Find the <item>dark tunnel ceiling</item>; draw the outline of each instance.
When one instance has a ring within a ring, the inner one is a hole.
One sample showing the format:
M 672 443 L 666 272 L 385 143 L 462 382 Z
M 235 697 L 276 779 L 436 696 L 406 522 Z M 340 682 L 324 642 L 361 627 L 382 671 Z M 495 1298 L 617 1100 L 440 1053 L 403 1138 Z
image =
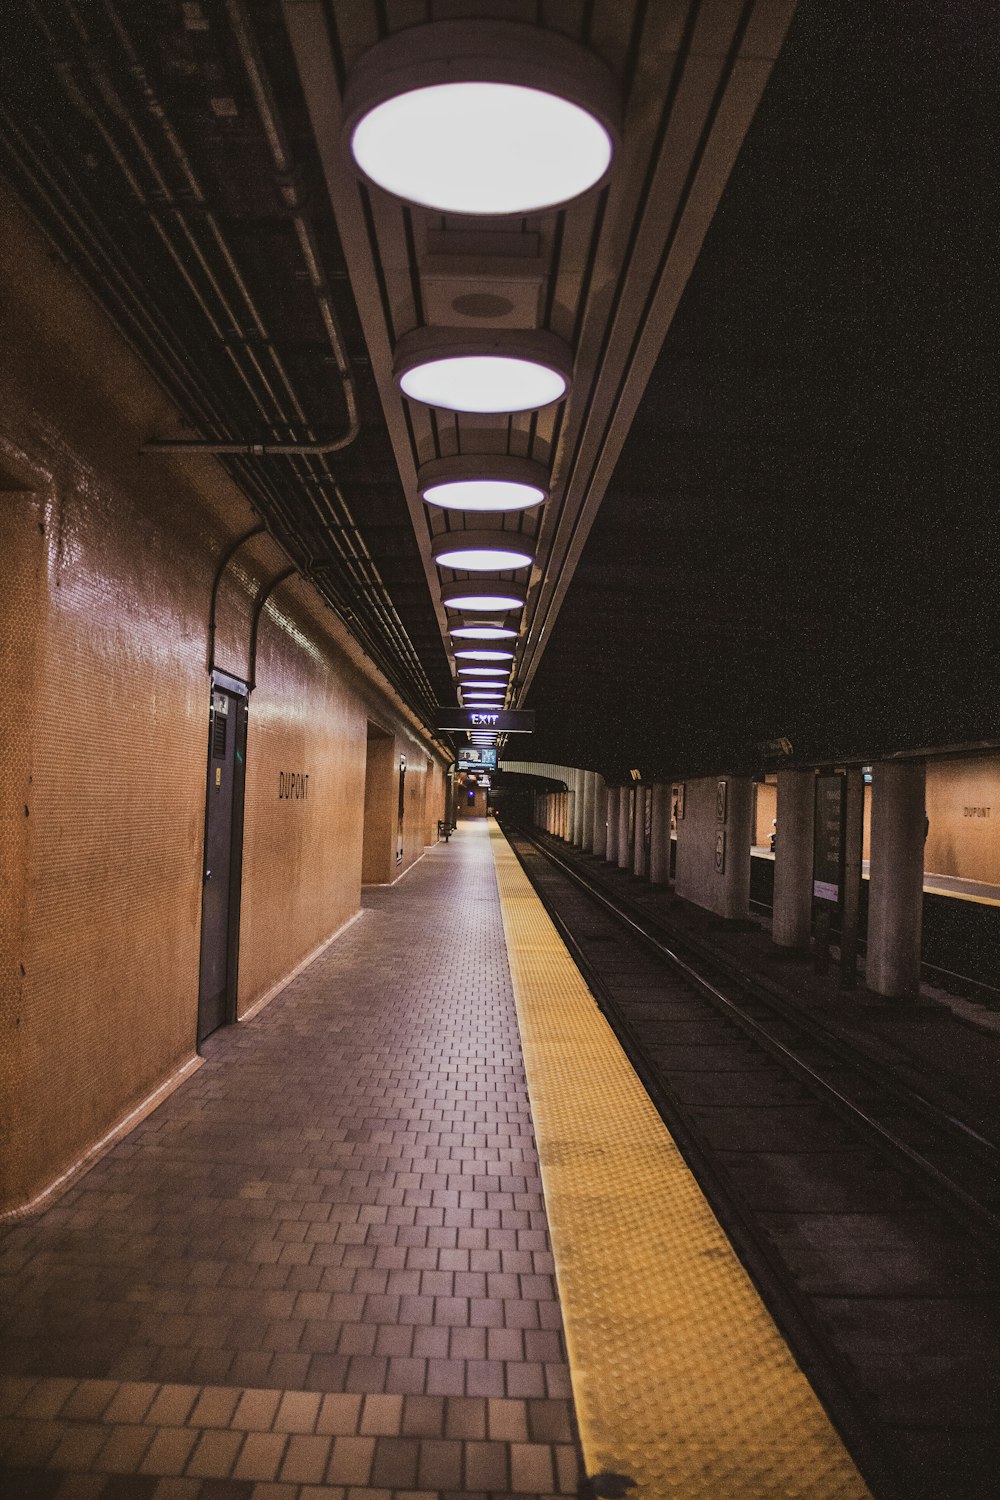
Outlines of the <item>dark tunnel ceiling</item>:
M 620 773 L 628 766 L 677 774 L 757 763 L 760 742 L 787 735 L 799 757 L 821 759 L 1000 737 L 1000 516 L 997 485 L 997 95 L 999 10 L 991 5 L 834 7 L 802 1 L 675 319 L 531 688 L 539 732 L 514 753 Z
M 996 81 L 1000 68 L 1000 13 L 994 3 L 849 7 L 802 0 L 650 382 L 526 700 L 538 715 L 536 736 L 512 744 L 513 753 L 604 770 L 683 773 L 759 764 L 761 742 L 786 735 L 804 760 L 1000 737 L 997 605 L 1000 541 L 996 486 Z M 223 4 L 204 0 L 207 29 L 181 23 L 197 6 L 53 0 L 4 30 L 4 166 L 20 193 L 187 413 L 193 432 L 262 440 L 289 436 L 288 404 L 255 397 L 254 361 L 281 356 L 312 432 L 340 431 L 348 413 Z M 263 0 L 251 8 L 357 382 L 361 438 L 330 461 L 226 459 L 233 476 L 419 713 L 453 697 L 453 683 L 382 414 L 281 11 Z M 239 314 L 218 338 L 191 291 L 209 286 L 188 250 L 183 270 L 166 249 L 189 228 Z M 208 196 L 201 204 L 167 148 L 144 84 L 159 92 Z M 263 316 L 267 336 L 256 330 L 210 240 L 214 213 Z

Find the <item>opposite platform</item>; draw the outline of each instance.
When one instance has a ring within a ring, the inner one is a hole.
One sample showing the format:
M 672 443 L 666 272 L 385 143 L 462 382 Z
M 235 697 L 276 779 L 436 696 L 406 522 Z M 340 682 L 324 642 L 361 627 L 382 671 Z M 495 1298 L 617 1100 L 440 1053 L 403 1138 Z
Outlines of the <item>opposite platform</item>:
M 0 1383 L 0 1444 L 8 1491 L 20 1500 L 294 1500 L 307 1495 L 347 1500 L 576 1494 L 578 1478 L 569 1383 L 493 866 L 485 825 L 465 825 L 449 845 L 438 845 L 394 887 L 365 890 L 365 914 L 250 1024 L 221 1030 L 205 1045 L 206 1065 L 45 1213 L 0 1236 L 4 1379 Z

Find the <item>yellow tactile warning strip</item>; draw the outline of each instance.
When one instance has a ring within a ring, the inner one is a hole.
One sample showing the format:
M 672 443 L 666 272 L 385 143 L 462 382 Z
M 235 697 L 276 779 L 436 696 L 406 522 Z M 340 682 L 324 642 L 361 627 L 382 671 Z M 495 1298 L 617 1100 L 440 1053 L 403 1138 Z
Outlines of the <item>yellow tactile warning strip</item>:
M 789 1351 L 500 830 L 492 826 L 491 837 L 567 1340 L 576 1407 L 588 1476 L 608 1476 L 598 1493 L 626 1494 L 636 1500 L 802 1497 L 811 1500 L 854 1500 L 870 1493 Z

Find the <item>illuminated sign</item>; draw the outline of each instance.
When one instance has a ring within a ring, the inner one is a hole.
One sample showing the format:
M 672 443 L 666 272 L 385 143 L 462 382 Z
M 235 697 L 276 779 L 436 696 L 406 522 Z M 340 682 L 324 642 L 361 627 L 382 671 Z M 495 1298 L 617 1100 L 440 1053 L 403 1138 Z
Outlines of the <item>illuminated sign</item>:
M 459 749 L 458 766 L 459 770 L 477 768 L 496 769 L 497 763 L 497 752 L 496 747 L 470 747 L 466 746 Z
M 533 732 L 534 727 L 534 712 L 529 710 L 494 710 L 490 711 L 456 707 L 439 706 L 436 718 L 436 729 L 446 731 L 487 730 L 503 733 Z

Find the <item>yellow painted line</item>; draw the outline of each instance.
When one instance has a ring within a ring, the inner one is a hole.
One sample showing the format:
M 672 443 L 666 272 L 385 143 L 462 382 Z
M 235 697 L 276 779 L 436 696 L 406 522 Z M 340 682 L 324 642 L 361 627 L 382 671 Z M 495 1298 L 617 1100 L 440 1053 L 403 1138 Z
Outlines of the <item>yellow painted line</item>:
M 870 1493 L 764 1306 L 503 835 L 494 824 L 490 831 L 569 1354 L 575 1401 L 588 1476 L 616 1475 L 633 1480 L 636 1488 L 600 1489 L 642 1500 L 785 1500 L 860 1500 Z
M 971 903 L 992 906 L 1000 906 L 1000 898 L 982 896 L 954 889 L 925 884 L 923 888 L 926 893 L 938 894 Z

